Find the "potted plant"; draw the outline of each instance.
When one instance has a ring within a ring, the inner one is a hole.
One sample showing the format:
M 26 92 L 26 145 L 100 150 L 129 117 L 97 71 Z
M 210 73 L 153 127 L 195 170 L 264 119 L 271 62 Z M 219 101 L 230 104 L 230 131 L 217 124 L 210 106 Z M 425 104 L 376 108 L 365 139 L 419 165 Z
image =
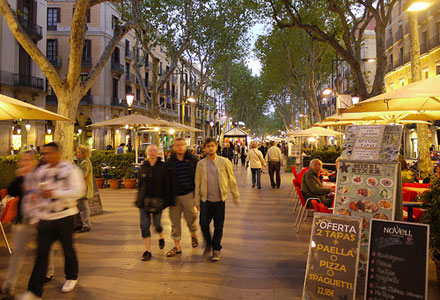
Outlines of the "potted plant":
M 440 288 L 440 178 L 436 177 L 431 180 L 431 188 L 423 194 L 421 198 L 424 203 L 422 208 L 425 210 L 423 215 L 420 221 L 430 225 L 430 239 L 431 257 L 436 264 L 437 276 L 437 283 Z
M 127 189 L 133 189 L 136 187 L 136 183 L 137 179 L 132 169 L 130 168 L 126 171 L 124 179 L 124 184 Z
M 102 151 L 96 151 L 96 150 L 92 152 L 91 161 L 93 170 L 93 174 L 98 188 L 101 189 L 103 188 L 105 179 L 103 176 L 102 167 L 103 162 L 104 164 L 105 158 L 105 154 L 102 153 Z
M 109 179 L 110 187 L 112 189 L 119 189 L 121 185 L 122 179 L 123 178 L 125 174 L 124 169 L 118 168 L 118 166 L 110 166 L 109 174 L 111 177 L 110 181 Z

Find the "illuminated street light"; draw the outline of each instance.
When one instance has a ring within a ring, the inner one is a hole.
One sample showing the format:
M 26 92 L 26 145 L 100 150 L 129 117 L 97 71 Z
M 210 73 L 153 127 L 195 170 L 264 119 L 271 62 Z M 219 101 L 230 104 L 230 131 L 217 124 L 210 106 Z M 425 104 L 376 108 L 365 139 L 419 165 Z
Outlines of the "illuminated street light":
M 131 109 L 131 107 L 133 103 L 134 99 L 134 95 L 130 94 L 127 94 L 126 97 L 126 101 L 129 109 Z
M 212 127 L 214 126 L 214 122 L 212 120 L 210 123 L 211 128 Z
M 422 1 L 407 1 L 404 6 L 404 11 L 411 12 L 421 11 L 427 9 L 432 3 L 433 2 L 429 0 L 426 0 Z
M 323 90 L 322 95 L 326 95 L 325 96 L 329 95 L 334 91 L 330 88 L 327 88 Z
M 80 127 L 78 130 L 78 135 L 81 135 L 82 133 L 82 129 Z
M 52 129 L 50 128 L 47 129 L 47 134 L 50 135 L 51 135 L 52 131 Z
M 374 58 L 370 58 L 366 60 L 368 61 L 366 62 L 372 63 L 376 62 L 376 59 Z
M 118 136 L 119 132 L 119 129 L 116 129 L 116 133 Z
M 159 130 L 159 127 L 154 127 L 153 131 L 154 130 L 156 132 L 160 131 Z
M 125 126 L 125 129 L 129 129 L 129 125 L 127 123 Z
M 358 103 L 360 99 L 358 96 L 352 96 L 352 101 L 353 105 L 354 105 Z
M 169 133 L 173 135 L 175 132 L 175 130 L 173 129 L 171 129 L 170 128 Z
M 29 132 L 31 128 L 31 126 L 29 122 L 29 121 L 25 124 L 25 128 L 27 132 Z
M 195 103 L 196 101 L 197 100 L 193 97 L 189 97 L 188 96 L 187 101 L 191 103 Z
M 17 128 L 17 134 L 20 135 L 21 133 L 21 128 Z

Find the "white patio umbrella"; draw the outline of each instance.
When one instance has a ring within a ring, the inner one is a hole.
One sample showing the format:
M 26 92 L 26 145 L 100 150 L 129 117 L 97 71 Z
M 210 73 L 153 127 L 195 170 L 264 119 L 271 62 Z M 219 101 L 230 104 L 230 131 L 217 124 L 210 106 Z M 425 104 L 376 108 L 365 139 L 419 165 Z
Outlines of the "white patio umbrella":
M 334 136 L 343 135 L 343 133 L 328 129 L 320 127 L 312 127 L 305 130 L 298 130 L 288 133 L 289 136 L 295 136 L 299 137 L 304 136 Z
M 135 113 L 134 114 L 128 115 L 121 117 L 105 121 L 99 122 L 89 125 L 91 127 L 122 127 L 127 125 L 133 128 L 135 132 L 135 138 L 134 142 L 135 146 L 135 162 L 137 165 L 138 159 L 137 133 L 140 127 L 159 127 L 163 125 L 167 126 L 166 125 L 171 122 L 159 119 L 155 119 Z

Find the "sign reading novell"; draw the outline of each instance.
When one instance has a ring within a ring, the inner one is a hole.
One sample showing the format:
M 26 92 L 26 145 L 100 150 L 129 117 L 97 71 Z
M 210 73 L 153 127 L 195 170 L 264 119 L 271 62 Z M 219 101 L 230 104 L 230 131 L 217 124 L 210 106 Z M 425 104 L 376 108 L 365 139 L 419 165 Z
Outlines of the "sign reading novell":
M 429 244 L 428 246 L 429 229 L 429 225 L 403 222 L 376 220 L 371 220 L 368 269 L 364 299 L 371 300 L 383 300 L 394 299 L 403 300 L 428 299 L 427 294 L 428 282 L 427 277 Z
M 359 252 L 361 233 L 361 218 L 315 213 L 313 221 L 311 238 L 309 248 L 304 286 L 302 300 L 332 299 L 339 300 L 346 300 L 355 299 L 356 285 L 356 280 L 358 269 Z

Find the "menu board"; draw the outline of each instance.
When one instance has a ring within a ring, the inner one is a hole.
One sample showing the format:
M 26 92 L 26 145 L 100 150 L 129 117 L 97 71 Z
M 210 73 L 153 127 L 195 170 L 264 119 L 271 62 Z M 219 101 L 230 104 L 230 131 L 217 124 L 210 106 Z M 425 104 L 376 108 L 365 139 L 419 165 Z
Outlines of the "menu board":
M 361 244 L 367 245 L 369 236 L 369 222 L 371 218 L 387 220 L 394 220 L 395 210 L 395 200 L 398 184 L 397 180 L 398 170 L 398 163 L 381 163 L 359 162 L 340 160 L 337 175 L 337 185 L 335 193 L 334 214 L 361 217 L 363 220 L 362 229 Z M 366 272 L 367 259 L 366 255 L 361 255 L 359 272 L 362 277 Z M 366 254 L 366 247 L 362 253 Z
M 398 157 L 400 149 L 402 131 L 402 127 L 399 125 L 353 125 L 347 127 L 345 140 L 342 146 L 341 158 L 344 159 L 363 161 L 386 161 L 384 162 L 395 161 Z
M 355 299 L 357 268 L 359 256 L 359 249 L 361 233 L 361 219 L 345 216 L 338 216 L 319 213 L 315 213 L 313 218 L 311 238 L 309 248 L 304 286 L 302 299 L 307 300 L 329 299 L 344 300 Z
M 428 225 L 412 223 L 391 221 L 372 220 L 371 227 L 369 252 L 368 273 L 364 299 L 371 300 L 376 300 L 397 299 L 401 300 L 428 299 L 427 293 L 428 283 L 427 276 L 429 243 L 428 245 L 429 229 Z
M 288 156 L 299 157 L 301 156 L 301 145 L 289 144 L 289 151 Z

